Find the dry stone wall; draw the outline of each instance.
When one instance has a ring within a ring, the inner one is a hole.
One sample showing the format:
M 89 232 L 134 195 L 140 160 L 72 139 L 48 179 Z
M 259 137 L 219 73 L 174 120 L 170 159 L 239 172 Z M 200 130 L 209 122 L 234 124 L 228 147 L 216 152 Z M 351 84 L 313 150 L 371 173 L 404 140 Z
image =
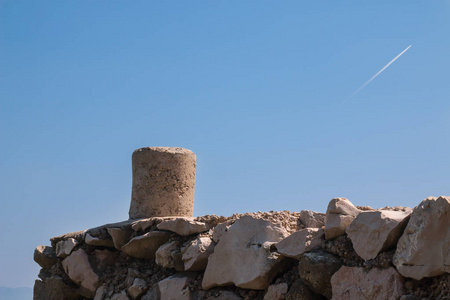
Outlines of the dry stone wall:
M 33 258 L 42 268 L 34 285 L 34 300 L 90 299 L 99 300 L 193 300 L 197 299 L 216 300 L 260 299 L 269 300 L 292 299 L 308 300 L 317 299 L 399 299 L 403 300 L 450 299 L 450 197 L 426 198 L 414 208 L 390 207 L 375 209 L 353 205 L 347 198 L 336 198 L 331 200 L 325 213 L 304 210 L 299 212 L 264 212 L 237 214 L 227 217 L 212 215 L 192 217 L 196 156 L 190 150 L 179 148 L 155 147 L 136 150 L 133 155 L 133 185 L 129 220 L 50 238 L 50 246 L 37 246 Z
M 132 219 L 51 238 L 51 246 L 38 246 L 33 257 L 42 268 L 34 288 L 34 299 L 116 299 L 209 299 L 403 299 L 450 299 L 450 197 L 429 197 L 413 209 L 402 207 L 375 209 L 355 206 L 345 198 L 332 199 L 325 215 L 310 211 L 292 212 L 265 212 L 238 214 L 228 217 L 212 215 L 197 217 L 159 217 Z

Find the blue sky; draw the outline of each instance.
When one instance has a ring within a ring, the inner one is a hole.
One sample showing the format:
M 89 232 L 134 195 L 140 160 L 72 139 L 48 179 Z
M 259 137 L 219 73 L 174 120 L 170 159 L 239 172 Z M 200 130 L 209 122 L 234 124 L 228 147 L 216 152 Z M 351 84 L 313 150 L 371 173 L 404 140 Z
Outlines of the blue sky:
M 48 245 L 50 237 L 107 223 L 127 219 L 131 190 L 131 154 L 134 149 L 147 146 L 178 146 L 193 150 L 197 155 L 195 215 L 215 214 L 222 215 L 255 211 L 311 209 L 324 212 L 330 199 L 338 196 L 347 197 L 355 204 L 376 207 L 400 205 L 415 207 L 425 196 L 449 195 L 450 91 L 447 74 L 450 67 L 450 1 L 282 1 L 40 1 L 2 0 L 0 4 L 0 214 L 0 286 L 32 286 L 40 268 L 32 260 L 34 248 L 40 244 Z M 348 100 L 350 95 L 411 43 L 411 48 L 365 88 Z

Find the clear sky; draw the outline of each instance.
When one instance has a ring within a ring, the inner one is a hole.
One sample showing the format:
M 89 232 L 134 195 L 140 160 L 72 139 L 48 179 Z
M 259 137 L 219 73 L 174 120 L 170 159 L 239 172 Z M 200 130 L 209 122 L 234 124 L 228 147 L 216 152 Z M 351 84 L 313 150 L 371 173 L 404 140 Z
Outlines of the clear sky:
M 450 195 L 450 101 L 450 1 L 264 1 L 92 1 L 72 0 L 42 1 L 0 0 L 0 287 L 32 286 L 40 268 L 32 260 L 34 248 L 40 244 L 49 245 L 49 237 L 127 219 L 131 192 L 131 154 L 134 149 L 147 146 L 176 146 L 190 149 L 197 154 L 195 215 L 215 214 L 222 215 L 256 211 L 309 209 L 324 212 L 330 199 L 337 196 L 346 197 L 355 204 L 376 207 L 401 205 L 414 207 L 427 196 Z M 413 46 L 362 90 L 349 99 L 353 93 L 409 45 Z

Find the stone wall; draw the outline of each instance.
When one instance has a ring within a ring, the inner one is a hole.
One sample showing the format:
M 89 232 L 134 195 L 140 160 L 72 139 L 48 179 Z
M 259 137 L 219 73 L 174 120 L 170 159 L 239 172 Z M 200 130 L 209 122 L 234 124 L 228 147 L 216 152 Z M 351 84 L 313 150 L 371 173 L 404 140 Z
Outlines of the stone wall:
M 450 197 L 429 198 L 423 200 L 416 208 L 394 207 L 376 209 L 355 206 L 345 198 L 331 199 L 325 214 L 309 211 L 293 212 L 289 211 L 239 214 L 227 217 L 213 215 L 198 217 L 157 217 L 129 220 L 51 238 L 51 246 L 40 246 L 35 249 L 34 259 L 42 268 L 34 287 L 34 299 L 112 299 L 116 300 L 129 299 L 271 299 L 450 299 Z

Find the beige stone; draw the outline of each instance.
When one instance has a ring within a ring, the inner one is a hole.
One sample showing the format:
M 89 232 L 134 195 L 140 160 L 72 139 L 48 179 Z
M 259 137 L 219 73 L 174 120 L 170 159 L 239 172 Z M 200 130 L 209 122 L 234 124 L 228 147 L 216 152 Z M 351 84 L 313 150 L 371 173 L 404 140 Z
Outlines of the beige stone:
M 184 263 L 184 269 L 187 271 L 201 271 L 205 270 L 208 261 L 208 257 L 214 252 L 215 245 L 211 238 L 207 237 L 198 237 L 190 242 L 182 251 L 182 259 Z
M 395 246 L 403 231 L 409 219 L 410 212 L 380 210 L 378 211 L 369 211 L 360 213 L 346 229 L 347 236 L 351 239 L 354 249 L 359 256 L 365 260 L 373 259 L 381 252 Z
M 155 258 L 155 253 L 159 247 L 167 242 L 171 234 L 167 232 L 159 231 L 152 231 L 140 236 L 134 237 L 126 244 L 121 248 L 122 252 L 132 257 L 138 258 L 147 259 Z
M 397 244 L 396 252 L 393 258 L 394 264 L 399 272 L 404 276 L 419 280 L 425 277 L 437 276 L 446 272 L 450 274 L 450 197 L 442 196 L 438 198 L 430 197 L 421 202 L 413 211 L 403 234 Z
M 317 228 L 305 228 L 292 234 L 279 242 L 275 246 L 278 252 L 284 256 L 298 259 L 303 253 L 308 252 L 321 245 L 324 241 L 324 230 Z
M 158 283 L 158 287 L 160 294 L 160 299 L 173 300 L 191 300 L 192 296 L 188 287 L 190 282 L 192 281 L 192 277 L 179 276 L 175 275 L 167 278 L 159 282 Z
M 375 299 L 385 300 L 398 299 L 404 294 L 403 279 L 399 273 L 394 268 L 390 267 L 385 269 L 373 268 L 366 272 L 363 268 L 355 267 L 348 267 L 344 266 L 332 276 L 331 280 L 333 300 Z
M 73 238 L 68 238 L 67 240 L 63 240 L 59 241 L 56 245 L 56 255 L 59 257 L 64 258 L 71 254 L 72 250 L 77 246 L 78 242 Z
M 86 233 L 85 238 L 85 243 L 89 245 L 94 246 L 107 247 L 114 248 L 114 244 L 112 240 L 110 239 L 104 239 L 97 237 L 92 236 L 90 233 Z
M 202 284 L 203 288 L 207 289 L 217 286 L 224 286 L 234 284 L 239 287 L 249 289 L 266 289 L 275 275 L 279 272 L 282 265 L 282 258 L 276 253 L 270 252 L 270 246 L 288 236 L 287 231 L 279 225 L 261 219 L 257 219 L 251 216 L 243 216 L 234 223 L 222 236 L 219 242 L 214 249 L 214 253 L 210 255 Z
M 305 227 L 310 228 L 321 228 L 324 226 L 325 222 L 325 214 L 316 212 L 309 210 L 302 210 L 300 213 L 300 218 L 299 216 L 300 221 Z
M 36 247 L 35 251 L 34 252 L 34 261 L 39 264 L 42 268 L 49 269 L 54 265 L 57 261 L 56 255 L 53 248 L 49 246 L 39 245 L 41 246 Z
M 288 289 L 288 285 L 285 283 L 279 283 L 281 284 L 270 285 L 265 295 L 263 300 L 278 300 L 285 299 L 285 295 L 287 294 Z
M 209 230 L 209 226 L 202 222 L 195 221 L 191 218 L 177 218 L 170 220 L 165 220 L 158 224 L 157 227 L 160 230 L 164 230 L 173 232 L 181 236 L 187 236 L 200 233 Z
M 112 239 L 114 246 L 116 249 L 121 250 L 122 246 L 129 242 L 130 239 L 133 232 L 131 229 L 127 228 L 128 229 L 116 228 L 107 228 L 107 230 Z
M 137 231 L 136 232 L 140 231 L 144 231 L 150 228 L 155 222 L 157 218 L 146 218 L 138 220 L 137 220 L 133 222 L 131 226 L 133 231 Z
M 345 234 L 345 230 L 347 227 L 356 217 L 361 211 L 354 206 L 348 199 L 344 198 L 335 198 L 330 201 L 326 212 L 325 223 L 325 238 L 328 240 L 334 239 L 339 236 Z
M 191 151 L 183 148 L 167 147 L 148 147 L 135 150 L 132 156 L 132 169 L 133 171 L 132 194 L 129 216 L 131 219 L 142 218 L 146 218 L 158 216 L 184 216 L 191 217 L 193 213 L 195 183 L 196 163 L 196 155 Z
M 219 243 L 218 242 L 223 234 L 227 231 L 232 224 L 233 224 L 234 220 L 228 220 L 228 221 L 221 223 L 220 223 L 214 227 L 212 238 L 215 243 Z
M 100 285 L 99 279 L 97 274 L 93 270 L 89 261 L 88 256 L 82 249 L 78 249 L 72 253 L 62 261 L 62 265 L 66 273 L 72 281 L 78 285 L 84 290 L 85 294 L 90 296 L 90 298 L 93 298 L 97 289 Z
M 127 289 L 128 291 L 128 293 L 132 299 L 136 299 L 138 298 L 145 293 L 147 289 L 147 285 L 146 281 L 140 278 L 135 278 L 132 285 Z
M 179 271 L 184 270 L 183 263 L 181 257 L 181 253 L 178 241 L 173 241 L 163 245 L 156 250 L 156 255 L 155 262 L 160 266 L 167 269 L 174 268 Z

